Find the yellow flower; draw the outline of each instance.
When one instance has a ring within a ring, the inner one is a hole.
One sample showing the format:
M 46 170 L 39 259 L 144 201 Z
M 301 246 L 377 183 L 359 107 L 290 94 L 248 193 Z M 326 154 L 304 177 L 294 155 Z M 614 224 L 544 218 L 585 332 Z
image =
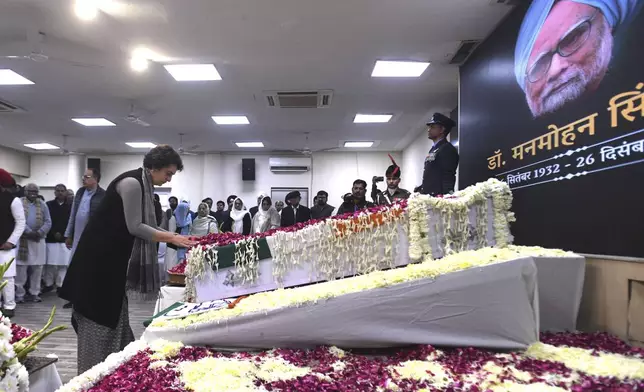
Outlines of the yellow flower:
M 494 392 L 566 392 L 567 390 L 540 382 L 541 383 L 525 384 L 521 384 L 509 381 L 506 381 L 501 384 L 496 385 L 489 388 Z
M 561 362 L 571 369 L 586 373 L 593 376 L 637 379 L 644 379 L 644 361 L 638 358 L 632 358 L 621 355 L 601 352 L 597 355 L 593 355 L 593 350 L 571 347 L 557 347 L 542 343 L 535 343 L 529 347 L 525 354 L 530 357 L 541 360 L 547 360 Z
M 434 387 L 443 388 L 454 382 L 451 373 L 439 363 L 430 361 L 409 360 L 411 361 L 406 361 L 397 366 L 392 366 L 390 369 L 397 375 L 396 379 L 411 379 L 421 381 L 429 381 Z
M 155 353 L 151 355 L 151 359 L 156 360 L 161 360 L 172 357 L 178 355 L 180 351 L 184 346 L 182 342 L 178 342 L 170 341 L 162 339 L 159 339 L 154 341 L 149 344 L 149 348 Z

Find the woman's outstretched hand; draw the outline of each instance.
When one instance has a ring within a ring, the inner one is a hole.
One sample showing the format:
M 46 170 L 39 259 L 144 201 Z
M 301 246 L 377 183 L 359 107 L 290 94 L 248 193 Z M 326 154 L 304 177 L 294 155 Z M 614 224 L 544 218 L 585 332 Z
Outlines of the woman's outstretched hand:
M 197 241 L 194 241 L 191 237 L 180 235 L 176 235 L 172 237 L 171 243 L 177 246 L 178 247 L 185 248 L 189 248 L 197 244 Z

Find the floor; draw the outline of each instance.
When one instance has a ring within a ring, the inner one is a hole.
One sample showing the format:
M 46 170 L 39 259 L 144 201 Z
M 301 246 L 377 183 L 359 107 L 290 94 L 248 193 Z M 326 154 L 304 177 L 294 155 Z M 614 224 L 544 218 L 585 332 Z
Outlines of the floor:
M 52 307 L 56 305 L 56 315 L 52 326 L 63 325 L 69 327 L 65 330 L 60 331 L 49 336 L 39 345 L 38 349 L 33 355 L 46 355 L 52 353 L 57 355 L 59 359 L 56 365 L 62 380 L 64 384 L 77 375 L 77 365 L 76 361 L 77 339 L 71 324 L 71 309 L 63 309 L 64 301 L 58 298 L 54 292 L 42 295 L 43 302 L 18 304 L 15 315 L 12 319 L 13 322 L 33 330 L 41 329 L 47 321 Z M 144 331 L 143 322 L 151 317 L 154 309 L 155 302 L 145 302 L 129 301 L 130 323 L 136 338 L 140 337 Z

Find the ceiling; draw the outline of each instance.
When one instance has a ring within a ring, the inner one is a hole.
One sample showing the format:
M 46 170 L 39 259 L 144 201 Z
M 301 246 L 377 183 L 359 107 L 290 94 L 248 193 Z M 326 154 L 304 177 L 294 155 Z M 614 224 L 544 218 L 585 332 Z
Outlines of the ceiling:
M 310 132 L 309 146 L 312 150 L 338 147 L 345 140 L 376 140 L 375 150 L 402 150 L 417 136 L 425 120 L 435 111 L 448 112 L 457 105 L 457 66 L 447 64 L 462 40 L 482 40 L 511 8 L 488 0 L 166 0 L 130 2 L 154 7 L 143 16 L 117 17 L 102 13 L 93 21 L 81 21 L 75 16 L 71 0 L 0 0 L 0 55 L 26 55 L 33 49 L 38 30 L 47 34 L 41 48 L 47 56 L 99 65 L 103 68 L 85 68 L 51 60 L 41 63 L 28 60 L 0 59 L 0 69 L 9 68 L 36 83 L 28 86 L 0 86 L 0 99 L 25 109 L 23 113 L 0 114 L 1 144 L 24 151 L 23 143 L 47 142 L 61 146 L 63 134 L 69 135 L 67 149 L 89 153 L 113 153 L 134 152 L 123 142 L 140 141 L 178 145 L 179 133 L 185 133 L 184 146 L 198 146 L 197 151 L 237 151 L 234 141 L 263 141 L 267 151 L 304 148 L 305 132 Z M 138 74 L 129 68 L 130 54 L 141 45 L 175 63 L 214 63 L 223 80 L 206 82 L 176 82 L 159 63 Z M 265 105 L 264 90 L 307 90 L 312 89 L 334 90 L 330 109 L 274 109 Z M 370 78 L 374 63 L 378 59 L 428 61 L 432 63 L 420 78 Z M 394 113 L 393 120 L 385 124 L 352 124 L 353 116 L 357 113 Z M 116 123 L 117 127 L 87 128 L 69 120 L 74 117 L 104 117 Z M 216 126 L 211 115 L 247 115 L 252 124 L 239 126 Z M 152 126 L 144 127 L 124 121 L 133 102 L 138 115 Z

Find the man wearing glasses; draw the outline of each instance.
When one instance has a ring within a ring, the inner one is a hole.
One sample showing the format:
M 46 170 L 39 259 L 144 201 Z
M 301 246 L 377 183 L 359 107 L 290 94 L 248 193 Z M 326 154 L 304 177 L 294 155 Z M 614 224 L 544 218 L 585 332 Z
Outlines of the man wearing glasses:
M 534 117 L 553 112 L 587 92 L 593 91 L 598 87 L 605 75 L 610 63 L 613 47 L 613 36 L 618 28 L 623 26 L 635 16 L 644 3 L 642 0 L 534 0 L 530 6 L 522 23 L 515 49 L 515 75 L 518 83 L 525 93 L 527 102 Z
M 98 185 L 101 177 L 98 169 L 87 168 L 82 178 L 83 187 L 78 190 L 74 198 L 72 209 L 65 233 L 65 241 L 67 246 L 71 251 L 72 257 L 80 238 L 90 218 L 95 212 L 103 199 L 106 191 Z M 72 305 L 68 303 L 64 307 L 69 309 Z

